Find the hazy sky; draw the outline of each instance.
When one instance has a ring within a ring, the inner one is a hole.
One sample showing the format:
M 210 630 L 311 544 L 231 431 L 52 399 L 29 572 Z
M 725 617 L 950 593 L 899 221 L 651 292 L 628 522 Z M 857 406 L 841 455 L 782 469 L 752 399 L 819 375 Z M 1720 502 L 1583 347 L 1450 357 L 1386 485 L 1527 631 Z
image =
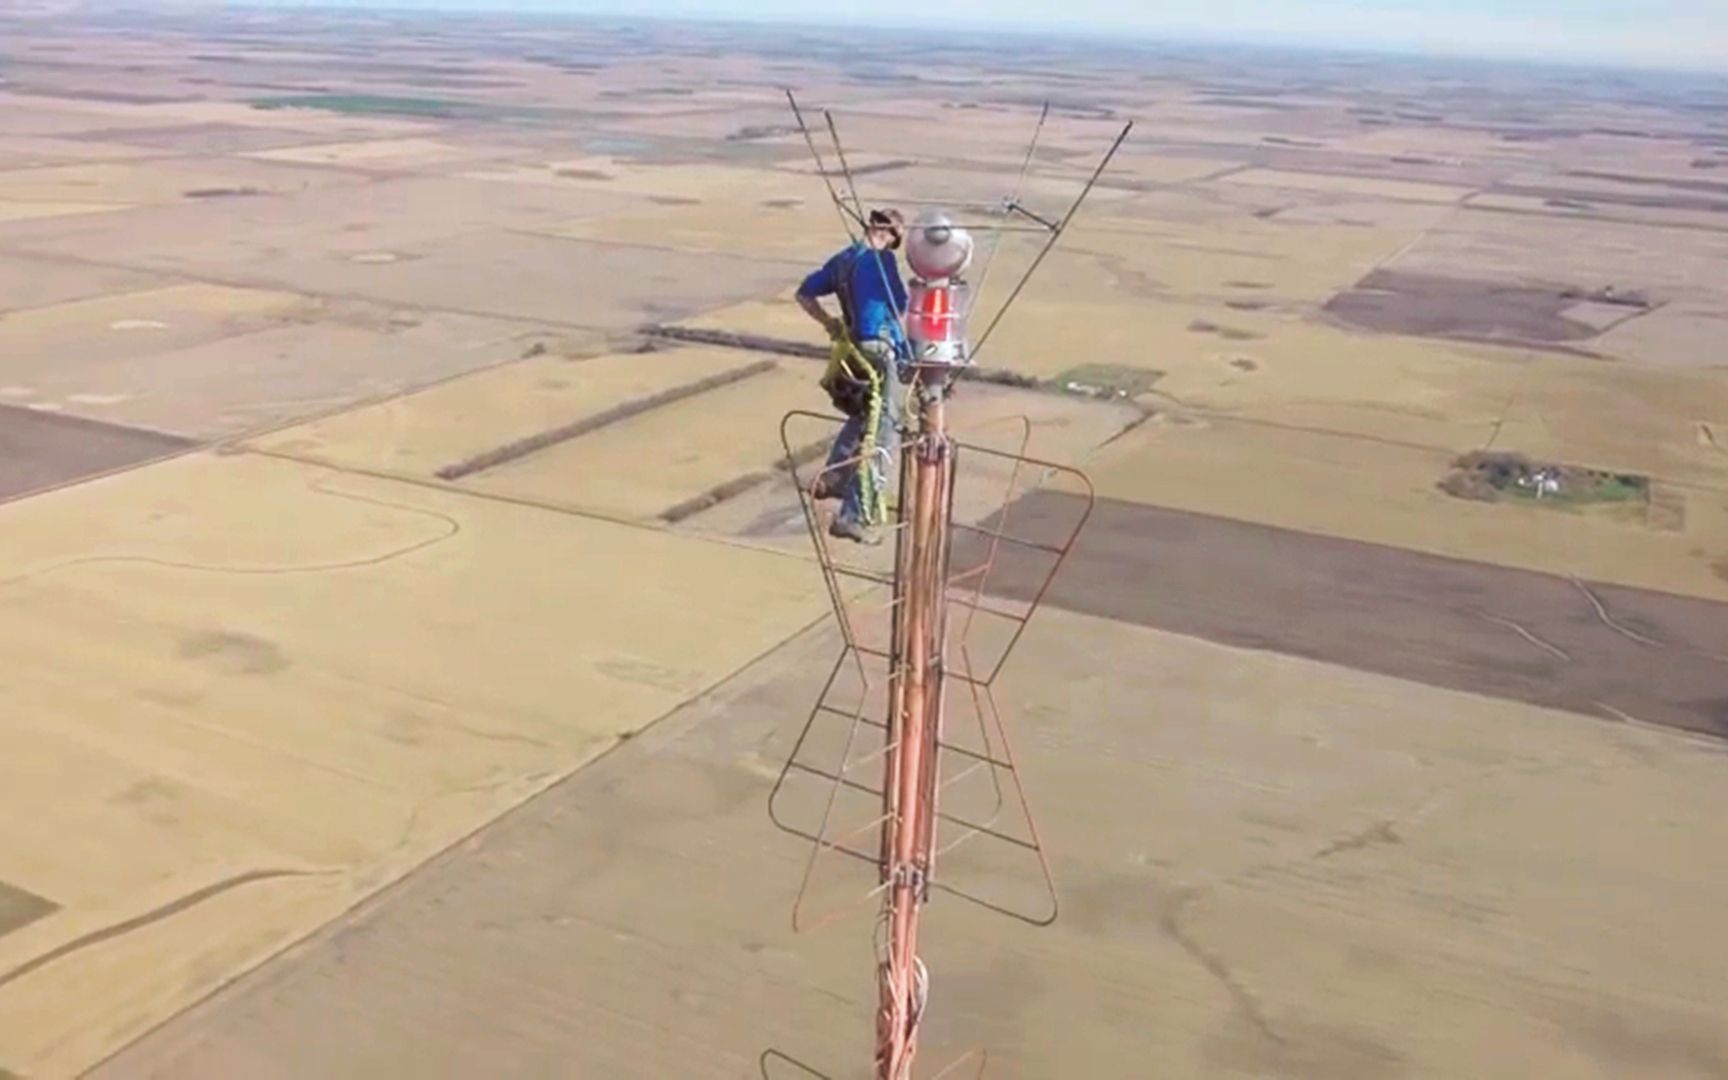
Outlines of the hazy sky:
M 916 25 L 938 12 L 946 23 L 965 22 L 1034 28 L 1063 24 L 1076 30 L 1139 33 L 1169 37 L 1287 42 L 1292 44 L 1390 48 L 1438 53 L 1565 59 L 1607 59 L 1644 65 L 1728 69 L 1728 0 L 1180 0 L 934 0 L 530 0 L 406 0 L 401 6 L 510 8 L 721 18 L 880 22 Z

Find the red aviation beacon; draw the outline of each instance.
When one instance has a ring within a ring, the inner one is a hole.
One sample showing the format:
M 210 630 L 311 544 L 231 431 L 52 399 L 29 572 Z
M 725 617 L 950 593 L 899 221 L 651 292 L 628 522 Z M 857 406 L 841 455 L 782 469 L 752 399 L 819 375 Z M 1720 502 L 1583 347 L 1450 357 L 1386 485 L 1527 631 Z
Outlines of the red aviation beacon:
M 973 252 L 972 238 L 964 229 L 954 226 L 945 213 L 927 210 L 913 225 L 907 243 L 907 260 L 916 278 L 908 288 L 907 333 L 915 364 L 934 368 L 963 366 L 971 362 L 966 340 L 966 316 L 971 303 L 970 288 L 960 277 L 970 263 Z

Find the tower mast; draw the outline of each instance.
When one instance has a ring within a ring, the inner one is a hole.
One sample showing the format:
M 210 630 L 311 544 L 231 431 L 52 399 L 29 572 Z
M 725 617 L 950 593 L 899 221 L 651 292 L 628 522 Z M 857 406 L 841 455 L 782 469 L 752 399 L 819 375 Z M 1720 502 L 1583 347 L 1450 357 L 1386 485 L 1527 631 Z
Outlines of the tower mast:
M 954 382 L 975 358 L 1073 219 L 1132 129 L 1126 123 L 1064 215 L 1051 221 L 1020 204 L 1018 188 L 980 227 L 994 238 L 978 284 L 981 290 L 1002 232 L 1044 233 L 1043 244 L 975 343 L 969 344 L 966 327 L 976 293 L 963 276 L 974 256 L 971 228 L 934 209 L 921 214 L 906 236 L 906 260 L 916 277 L 909 285 L 904 327 L 912 355 L 916 426 L 902 445 L 893 578 L 841 564 L 830 552 L 814 508 L 818 488 L 802 484 L 786 423 L 798 416 L 827 418 L 794 410 L 782 421 L 781 436 L 844 639 L 844 648 L 769 797 L 769 814 L 781 828 L 814 842 L 793 914 L 795 928 L 820 855 L 833 852 L 876 867 L 876 885 L 860 902 L 880 902 L 875 1080 L 910 1080 L 930 991 L 929 972 L 918 953 L 921 913 L 932 891 L 939 820 L 960 824 L 963 834 L 940 849 L 949 852 L 962 840 L 985 836 L 1035 856 L 1050 897 L 1049 913 L 1035 917 L 946 883 L 935 887 L 1037 926 L 1056 917 L 1054 883 L 990 687 L 1088 518 L 1093 500 L 1091 484 L 1077 470 L 1017 454 L 968 445 L 967 451 L 1014 464 L 1001 518 L 1015 493 L 1022 464 L 1070 476 L 1084 486 L 1084 509 L 1059 543 L 1017 539 L 1000 529 L 961 526 L 987 542 L 985 561 L 959 576 L 975 582 L 959 637 L 957 670 L 948 667 L 948 615 L 956 462 L 960 447 L 947 430 L 947 407 Z M 958 750 L 974 763 L 947 782 L 986 767 L 993 782 L 1006 775 L 1025 820 L 1026 839 L 998 829 L 994 811 L 974 821 L 940 810 L 943 749 Z M 1023 613 L 981 607 L 990 566 L 1003 542 L 1050 562 Z M 823 115 L 850 201 L 838 189 L 791 90 L 786 96 L 818 170 L 850 236 L 867 224 L 832 116 Z M 887 649 L 860 639 L 841 581 L 860 578 L 889 588 L 891 620 Z M 849 774 L 879 754 L 882 762 L 881 813 L 857 830 L 836 833 L 831 820 L 842 791 L 877 792 Z M 957 748 L 943 740 L 947 681 L 951 675 L 970 690 L 985 742 L 980 751 Z M 828 781 L 819 821 L 808 828 L 788 821 L 775 807 L 794 775 Z M 976 671 L 964 641 L 971 617 L 983 612 L 1015 627 L 987 672 Z M 820 769 L 803 759 L 813 728 L 824 715 L 851 719 L 839 764 Z M 886 713 L 880 721 L 866 717 L 873 694 L 866 663 L 888 662 Z M 856 669 L 862 692 L 844 708 L 836 679 L 849 659 Z M 883 731 L 882 748 L 853 761 L 853 739 L 868 726 Z M 1051 107 L 1044 106 L 1020 171 L 1023 185 Z M 876 852 L 855 840 L 880 829 Z M 856 461 L 830 464 L 823 472 L 856 468 Z M 772 1050 L 762 1060 L 793 1061 Z
M 877 1080 L 908 1080 L 929 989 L 928 971 L 918 954 L 918 929 L 934 866 L 946 675 L 947 597 L 955 449 L 946 429 L 946 405 L 953 379 L 968 360 L 965 327 L 970 289 L 960 277 L 972 260 L 972 237 L 939 212 L 927 212 L 915 223 L 908 238 L 907 259 L 916 276 L 910 287 L 905 329 L 913 355 L 912 389 L 918 409 L 915 433 L 902 453 L 900 518 L 893 589 L 888 721 L 885 738 L 881 867 L 885 937 L 878 973 Z
M 901 532 L 894 589 L 893 677 L 889 684 L 890 718 L 885 766 L 882 873 L 886 938 L 878 972 L 877 1080 L 908 1080 L 929 988 L 927 970 L 918 954 L 919 922 L 933 868 L 938 776 L 938 745 L 941 738 L 945 697 L 946 578 L 949 543 L 948 514 L 953 473 L 953 449 L 946 432 L 946 374 L 921 368 L 918 381 L 919 417 L 916 436 L 903 455 Z

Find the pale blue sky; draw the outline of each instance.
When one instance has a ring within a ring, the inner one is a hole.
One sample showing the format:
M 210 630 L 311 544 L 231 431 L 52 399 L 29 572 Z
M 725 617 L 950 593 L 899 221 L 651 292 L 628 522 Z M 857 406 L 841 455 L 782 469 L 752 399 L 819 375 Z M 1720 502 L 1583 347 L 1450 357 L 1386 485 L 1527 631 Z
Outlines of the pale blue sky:
M 1189 39 L 1266 41 L 1503 57 L 1609 60 L 1645 65 L 1728 70 L 1728 0 L 1185 0 L 1045 0 L 1035 3 L 994 0 L 458 0 L 399 0 L 391 6 L 451 7 L 772 20 L 870 22 L 917 25 L 938 13 L 944 22 L 1045 29 L 1059 23 L 1077 30 L 1132 33 Z
M 289 7 L 384 7 L 427 10 L 492 10 L 747 21 L 930 26 L 983 26 L 994 29 L 1054 29 L 1190 41 L 1229 41 L 1511 59 L 1602 60 L 1615 64 L 1728 74 L 1728 0 L 1041 0 L 573 0 L 251 0 Z

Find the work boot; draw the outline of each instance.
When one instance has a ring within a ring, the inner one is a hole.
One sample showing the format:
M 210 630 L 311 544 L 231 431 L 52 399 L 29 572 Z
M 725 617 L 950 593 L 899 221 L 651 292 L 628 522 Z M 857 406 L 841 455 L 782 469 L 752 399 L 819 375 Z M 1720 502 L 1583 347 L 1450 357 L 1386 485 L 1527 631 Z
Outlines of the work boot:
M 867 546 L 878 546 L 882 540 L 875 531 L 855 520 L 836 517 L 830 527 L 829 532 L 831 536 L 852 541 Z

